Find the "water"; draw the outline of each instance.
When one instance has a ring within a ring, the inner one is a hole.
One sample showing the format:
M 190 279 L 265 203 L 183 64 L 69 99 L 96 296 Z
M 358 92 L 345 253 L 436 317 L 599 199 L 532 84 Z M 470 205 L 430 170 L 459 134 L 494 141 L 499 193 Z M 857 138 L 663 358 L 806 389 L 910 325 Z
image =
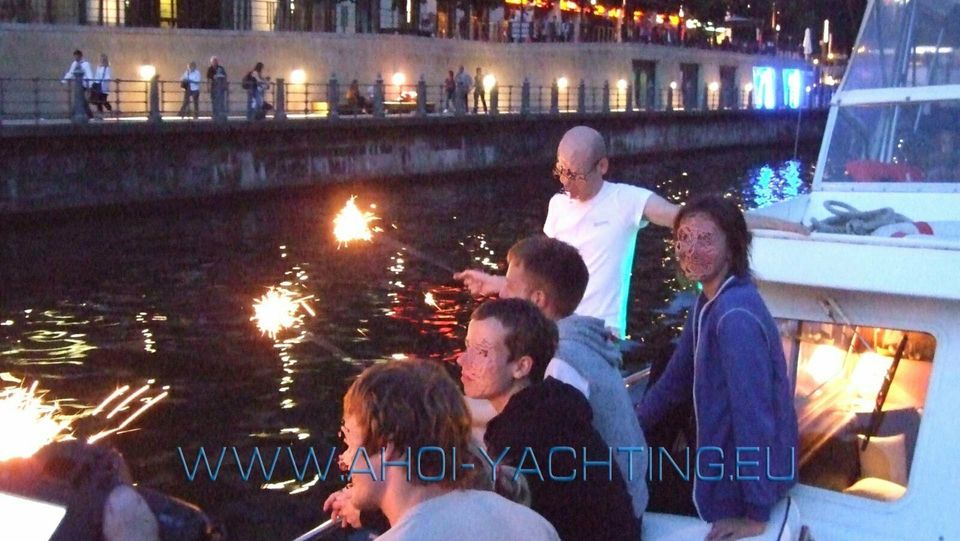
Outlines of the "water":
M 230 449 L 219 480 L 188 480 L 177 448 L 182 448 L 191 470 L 200 445 L 217 456 L 222 448 L 235 446 L 246 465 L 255 446 L 268 453 L 268 467 L 277 446 L 290 446 L 301 464 L 313 446 L 322 466 L 337 440 L 341 399 L 351 377 L 370 362 L 416 355 L 449 360 L 457 354 L 474 301 L 453 285 L 445 267 L 497 266 L 514 240 L 540 231 L 549 198 L 558 188 L 544 167 L 502 176 L 415 183 L 332 186 L 267 198 L 146 213 L 139 211 L 4 228 L 0 233 L 4 265 L 0 272 L 0 371 L 37 381 L 67 408 L 94 405 L 120 385 L 152 385 L 147 397 L 168 388 L 170 395 L 129 427 L 134 430 L 113 435 L 104 440 L 122 450 L 139 482 L 199 504 L 224 524 L 233 539 L 290 539 L 321 520 L 320 503 L 340 482 L 291 481 L 295 472 L 281 464 L 268 484 L 256 470 L 247 482 L 238 474 Z M 752 208 L 807 192 L 812 172 L 810 148 L 794 163 L 786 150 L 760 150 L 680 155 L 613 164 L 611 178 L 632 180 L 678 202 L 701 190 L 730 193 Z M 668 355 L 679 320 L 663 310 L 682 287 L 673 270 L 665 228 L 649 227 L 640 233 L 631 297 L 630 334 L 645 345 L 646 356 Z M 281 283 L 296 294 L 315 296 L 309 303 L 315 314 L 273 340 L 261 334 L 251 320 L 253 300 Z M 383 232 L 375 241 L 338 248 L 331 235 L 333 217 L 352 193 L 364 209 L 374 202 Z M 433 292 L 437 306 L 426 305 L 424 293 Z M 77 431 L 86 435 L 101 426 L 80 426 Z M 411 254 L 404 243 L 424 253 Z

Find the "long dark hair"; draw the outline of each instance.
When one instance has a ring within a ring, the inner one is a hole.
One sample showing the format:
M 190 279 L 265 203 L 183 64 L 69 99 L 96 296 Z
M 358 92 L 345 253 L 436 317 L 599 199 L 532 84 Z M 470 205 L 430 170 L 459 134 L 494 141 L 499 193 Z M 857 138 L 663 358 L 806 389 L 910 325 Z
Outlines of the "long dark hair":
M 747 229 L 744 214 L 732 199 L 723 197 L 717 194 L 702 194 L 694 197 L 681 207 L 674 221 L 673 228 L 675 234 L 682 220 L 693 215 L 700 214 L 705 216 L 712 220 L 715 224 L 725 235 L 727 247 L 730 257 L 730 271 L 737 276 L 749 277 L 751 273 L 749 265 L 750 248 L 752 236 Z

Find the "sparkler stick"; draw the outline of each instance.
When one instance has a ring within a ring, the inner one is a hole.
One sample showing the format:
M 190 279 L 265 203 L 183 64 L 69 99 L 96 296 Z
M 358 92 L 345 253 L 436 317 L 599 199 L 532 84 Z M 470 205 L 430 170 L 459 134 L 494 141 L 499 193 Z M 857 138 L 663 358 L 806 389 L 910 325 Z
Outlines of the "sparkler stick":
M 309 541 L 314 539 L 319 536 L 328 534 L 329 533 L 339 526 L 340 520 L 335 521 L 331 519 L 322 523 L 316 527 L 296 538 L 294 541 Z
M 452 274 L 458 272 L 451 266 L 432 255 L 426 253 L 407 244 L 396 240 L 383 234 L 381 237 L 383 241 L 399 250 L 403 250 L 425 262 L 429 263 L 439 268 Z
M 350 242 L 360 240 L 371 241 L 374 233 L 382 233 L 381 229 L 375 227 L 371 229 L 370 224 L 380 219 L 370 211 L 360 211 L 355 202 L 357 196 L 352 196 L 334 219 L 334 235 L 340 246 L 346 246 Z M 422 260 L 451 273 L 457 272 L 451 266 L 424 252 L 384 235 L 379 235 L 383 241 L 398 249 L 404 250 Z

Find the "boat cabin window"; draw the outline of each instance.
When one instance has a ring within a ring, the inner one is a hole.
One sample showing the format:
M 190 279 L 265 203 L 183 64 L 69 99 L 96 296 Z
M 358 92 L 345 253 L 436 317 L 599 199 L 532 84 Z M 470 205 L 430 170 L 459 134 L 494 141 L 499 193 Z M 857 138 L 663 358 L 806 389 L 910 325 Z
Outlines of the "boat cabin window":
M 873 1 L 869 7 L 842 86 L 823 176 L 823 182 L 960 182 L 960 95 L 955 85 L 960 85 L 960 0 Z M 935 94 L 937 101 L 909 100 L 906 95 L 912 88 L 942 86 L 942 91 Z M 852 91 L 851 98 L 844 106 L 844 94 Z
M 870 499 L 889 501 L 898 500 L 907 490 L 913 456 L 923 411 L 936 343 L 930 334 L 921 332 L 851 326 L 807 321 L 778 320 L 789 368 L 795 379 L 795 400 L 800 434 L 799 479 L 801 483 Z
M 839 106 L 836 122 L 830 139 L 823 177 L 823 182 L 921 182 L 954 183 L 960 182 L 960 99 L 935 102 L 848 106 Z M 960 62 L 956 70 L 960 73 Z
M 872 3 L 864 15 L 865 19 L 857 44 L 852 54 L 842 90 L 851 90 L 960 84 L 960 0 L 938 0 L 878 1 Z

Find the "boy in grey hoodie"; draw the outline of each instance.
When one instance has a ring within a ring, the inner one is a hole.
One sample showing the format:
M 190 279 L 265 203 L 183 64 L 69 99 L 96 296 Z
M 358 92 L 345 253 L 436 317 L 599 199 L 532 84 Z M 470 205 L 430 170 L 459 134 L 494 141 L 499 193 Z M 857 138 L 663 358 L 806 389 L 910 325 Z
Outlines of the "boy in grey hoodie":
M 586 288 L 588 273 L 585 263 L 577 250 L 564 242 L 544 236 L 533 236 L 519 241 L 507 252 L 508 267 L 503 288 L 500 293 L 501 298 L 517 297 L 531 301 L 550 319 L 556 322 L 559 333 L 559 345 L 551 364 L 562 363 L 565 369 L 575 370 L 586 383 L 586 390 L 582 389 L 593 410 L 593 425 L 612 450 L 631 496 L 635 515 L 639 520 L 647 506 L 648 495 L 645 477 L 647 468 L 646 443 L 620 372 L 621 362 L 620 351 L 602 319 L 573 314 Z

